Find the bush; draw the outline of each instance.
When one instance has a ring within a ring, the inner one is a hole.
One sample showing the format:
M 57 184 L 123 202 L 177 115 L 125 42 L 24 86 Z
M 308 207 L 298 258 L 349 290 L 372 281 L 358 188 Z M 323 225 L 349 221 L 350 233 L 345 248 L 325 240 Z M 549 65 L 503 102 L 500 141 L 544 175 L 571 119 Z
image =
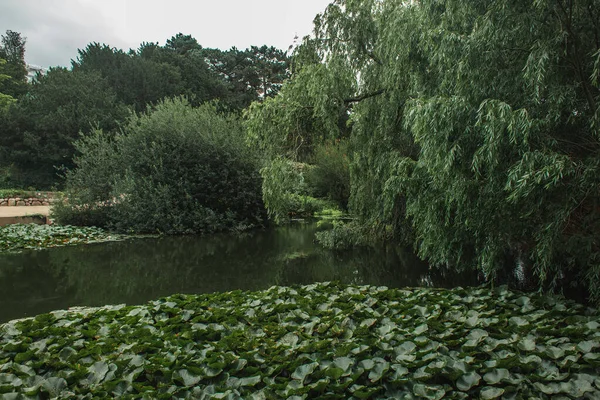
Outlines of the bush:
M 283 222 L 290 217 L 302 217 L 311 216 L 325 209 L 337 207 L 330 201 L 314 197 L 304 177 L 313 167 L 307 164 L 295 162 L 281 158 L 276 158 L 260 171 L 263 178 L 263 198 L 269 214 L 277 223 Z
M 314 168 L 308 169 L 306 175 L 307 184 L 316 197 L 329 198 L 344 209 L 347 209 L 348 201 L 350 194 L 350 181 L 348 151 L 348 144 L 344 141 L 336 141 L 338 142 L 322 144 L 316 147 L 314 157 Z
M 324 231 L 316 232 L 315 237 L 316 241 L 326 249 L 335 250 L 345 250 L 361 246 L 367 246 L 373 244 L 380 237 L 373 235 L 365 225 L 360 224 L 355 221 L 348 222 L 338 221 L 334 220 L 332 228 Z
M 66 189 L 67 203 L 57 207 L 56 216 L 59 222 L 81 225 L 96 225 L 120 231 L 147 233 L 153 232 L 176 233 L 203 233 L 232 229 L 242 229 L 264 224 L 266 216 L 261 196 L 261 182 L 257 157 L 244 143 L 241 124 L 236 118 L 218 113 L 213 105 L 205 105 L 194 109 L 183 99 L 163 101 L 144 115 L 132 117 L 122 133 L 112 139 L 99 130 L 75 143 L 80 155 L 75 158 L 77 168 L 66 173 Z

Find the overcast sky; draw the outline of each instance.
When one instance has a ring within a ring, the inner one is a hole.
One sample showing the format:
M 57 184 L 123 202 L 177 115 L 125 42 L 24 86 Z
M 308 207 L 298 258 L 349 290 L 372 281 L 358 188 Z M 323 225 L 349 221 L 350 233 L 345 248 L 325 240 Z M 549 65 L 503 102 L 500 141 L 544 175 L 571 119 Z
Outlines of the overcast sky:
M 312 21 L 316 14 L 323 11 L 331 0 L 0 0 L 0 33 L 10 30 L 20 32 L 26 39 L 26 62 L 41 66 L 70 66 L 70 60 L 76 58 L 78 48 L 84 48 L 89 42 L 98 42 L 122 49 L 137 48 L 141 42 L 158 42 L 162 45 L 171 37 L 180 32 L 193 35 L 203 47 L 227 49 L 233 46 L 244 49 L 252 45 L 271 45 L 286 50 L 293 42 L 295 34 L 301 38 L 312 32 Z

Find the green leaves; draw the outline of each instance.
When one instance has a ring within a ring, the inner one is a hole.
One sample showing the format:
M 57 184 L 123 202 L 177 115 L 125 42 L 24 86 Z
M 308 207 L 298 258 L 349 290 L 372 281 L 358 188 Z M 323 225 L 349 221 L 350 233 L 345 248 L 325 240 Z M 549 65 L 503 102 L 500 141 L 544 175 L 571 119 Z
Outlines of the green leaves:
M 597 330 L 589 330 L 600 318 L 595 310 L 584 315 L 583 307 L 553 299 L 551 314 L 542 312 L 548 307 L 548 298 L 533 295 L 525 308 L 521 296 L 503 288 L 492 294 L 488 288 L 452 289 L 396 289 L 323 283 L 291 288 L 276 286 L 261 292 L 232 292 L 193 296 L 176 295 L 139 306 L 108 306 L 92 309 L 76 308 L 0 325 L 0 399 L 12 392 L 53 397 L 58 393 L 70 393 L 70 398 L 118 396 L 147 397 L 193 397 L 205 392 L 213 398 L 428 398 L 472 398 L 493 399 L 518 394 L 528 398 L 556 395 L 593 398 L 600 395 L 597 357 L 598 339 Z M 506 322 L 514 316 L 528 321 L 529 330 Z M 478 319 L 476 327 L 466 322 L 474 316 Z
M 54 225 L 20 224 L 15 224 L 0 227 L 0 252 L 16 252 L 28 249 L 39 249 L 63 246 L 110 241 L 123 240 L 127 238 L 127 236 L 116 234 L 111 234 L 102 229 L 91 227 L 82 227 Z
M 250 141 L 269 152 L 295 160 L 304 156 L 326 137 L 349 137 L 353 154 L 350 165 L 350 207 L 365 229 L 393 235 L 393 241 L 411 244 L 434 265 L 478 272 L 490 281 L 519 272 L 521 279 L 548 291 L 575 284 L 600 303 L 600 248 L 596 242 L 600 226 L 600 167 L 598 85 L 600 58 L 596 36 L 600 3 L 537 1 L 517 4 L 509 0 L 467 0 L 403 2 L 337 0 L 315 19 L 314 37 L 307 37 L 297 49 L 294 73 L 274 99 L 251 107 L 248 113 Z M 513 320 L 509 323 L 526 328 L 525 320 Z M 564 41 L 567 36 L 579 44 L 572 47 Z M 474 328 L 477 318 L 469 317 L 469 322 Z M 518 306 L 527 308 L 526 299 Z
M 82 137 L 76 144 L 79 155 L 75 160 L 76 167 L 67 173 L 65 193 L 69 200 L 66 204 L 57 204 L 54 211 L 59 222 L 102 226 L 121 232 L 182 234 L 187 233 L 208 233 L 225 230 L 243 230 L 262 225 L 266 218 L 261 192 L 258 155 L 243 142 L 243 128 L 236 116 L 219 112 L 214 104 L 204 104 L 196 108 L 183 98 L 162 100 L 145 113 L 133 116 L 123 128 L 123 132 L 116 138 L 101 131 Z

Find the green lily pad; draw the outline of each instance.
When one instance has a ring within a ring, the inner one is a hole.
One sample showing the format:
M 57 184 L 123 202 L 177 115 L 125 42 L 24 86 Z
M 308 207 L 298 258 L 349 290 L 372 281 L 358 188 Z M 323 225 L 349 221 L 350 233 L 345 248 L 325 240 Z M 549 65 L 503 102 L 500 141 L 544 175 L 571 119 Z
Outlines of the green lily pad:
M 530 351 L 534 351 L 536 348 L 536 343 L 534 338 L 528 337 L 521 340 L 518 344 L 518 348 L 523 351 L 527 352 Z
M 413 387 L 413 392 L 415 396 L 422 398 L 434 400 L 440 400 L 445 396 L 446 392 L 442 386 L 436 385 L 415 384 Z
M 503 395 L 505 391 L 505 390 L 501 388 L 491 387 L 483 387 L 480 393 L 480 398 L 484 400 L 488 400 L 497 398 Z
M 474 372 L 470 372 L 463 375 L 457 380 L 456 385 L 458 389 L 465 392 L 470 390 L 473 387 L 478 385 L 481 379 L 481 377 L 478 373 Z
M 89 375 L 88 376 L 88 381 L 93 384 L 97 384 L 103 380 L 107 374 L 109 370 L 109 366 L 106 362 L 102 361 L 98 361 L 88 368 Z
M 483 377 L 483 378 L 488 384 L 493 385 L 494 385 L 510 377 L 510 374 L 508 370 L 503 368 L 497 368 L 499 369 L 494 369 L 493 371 L 486 373 Z
M 182 381 L 184 385 L 184 386 L 189 387 L 195 386 L 202 378 L 202 376 L 192 374 L 191 372 L 186 369 L 181 369 L 177 371 L 177 375 Z
M 317 368 L 319 364 L 315 362 L 307 364 L 305 364 L 298 367 L 297 367 L 291 376 L 292 378 L 300 381 L 303 382 L 306 377 L 307 376 L 313 373 L 313 371 Z

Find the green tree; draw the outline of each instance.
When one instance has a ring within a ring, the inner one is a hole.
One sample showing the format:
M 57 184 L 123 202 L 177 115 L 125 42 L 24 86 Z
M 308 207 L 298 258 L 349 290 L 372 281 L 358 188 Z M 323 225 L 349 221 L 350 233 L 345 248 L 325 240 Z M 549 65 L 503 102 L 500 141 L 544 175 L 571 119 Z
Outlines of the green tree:
M 165 97 L 170 97 L 182 94 L 184 90 L 184 83 L 181 73 L 177 67 L 166 62 L 158 61 L 139 56 L 136 52 L 127 53 L 123 51 L 104 44 L 92 43 L 82 50 L 78 50 L 78 58 L 73 63 L 73 71 L 93 71 L 101 74 L 114 91 L 118 99 L 138 112 L 144 111 L 149 104 L 154 104 Z
M 5 149 L 4 164 L 13 164 L 24 173 L 23 179 L 26 186 L 48 187 L 57 181 L 55 166 L 72 167 L 72 160 L 75 150 L 72 143 L 79 138 L 80 132 L 88 132 L 97 127 L 114 132 L 128 114 L 127 108 L 117 101 L 114 93 L 99 73 L 79 71 L 72 72 L 62 68 L 52 68 L 48 73 L 32 84 L 28 94 L 11 108 L 3 123 L 4 128 L 0 133 L 0 145 Z
M 239 50 L 234 47 L 226 51 L 215 49 L 202 49 L 202 55 L 206 59 L 211 70 L 220 76 L 227 86 L 229 92 L 226 101 L 232 108 L 240 110 L 246 108 L 252 102 L 274 96 L 280 90 L 282 82 L 289 77 L 289 59 L 284 52 L 275 48 L 264 45 L 260 47 L 253 46 L 245 50 Z
M 15 102 L 15 98 L 8 94 L 6 94 L 0 91 L 0 114 L 5 112 L 11 104 Z M 4 67 L 6 64 L 6 60 L 0 58 L 0 86 L 4 81 L 12 79 L 11 77 L 4 73 Z
M 263 148 L 287 143 L 295 127 L 289 124 L 299 112 L 307 112 L 320 128 L 309 133 L 313 138 L 324 132 L 331 136 L 339 135 L 341 108 L 350 117 L 352 158 L 350 208 L 368 225 L 396 233 L 397 240 L 412 240 L 421 255 L 433 264 L 480 271 L 488 280 L 510 272 L 516 266 L 536 286 L 549 289 L 576 283 L 588 289 L 592 300 L 600 301 L 600 135 L 599 130 L 600 4 L 597 0 L 584 1 L 542 0 L 531 2 L 511 0 L 474 0 L 368 1 L 335 0 L 315 21 L 315 38 L 305 40 L 296 53 L 301 56 L 292 77 L 272 103 L 252 107 L 249 118 L 250 138 Z
M 8 29 L 5 34 L 1 36 L 0 55 L 0 59 L 4 59 L 7 63 L 2 66 L 2 73 L 10 77 L 12 79 L 4 79 L 0 80 L 0 92 L 15 98 L 22 96 L 27 91 L 27 72 L 25 60 L 25 49 L 26 39 L 22 37 L 20 33 Z

